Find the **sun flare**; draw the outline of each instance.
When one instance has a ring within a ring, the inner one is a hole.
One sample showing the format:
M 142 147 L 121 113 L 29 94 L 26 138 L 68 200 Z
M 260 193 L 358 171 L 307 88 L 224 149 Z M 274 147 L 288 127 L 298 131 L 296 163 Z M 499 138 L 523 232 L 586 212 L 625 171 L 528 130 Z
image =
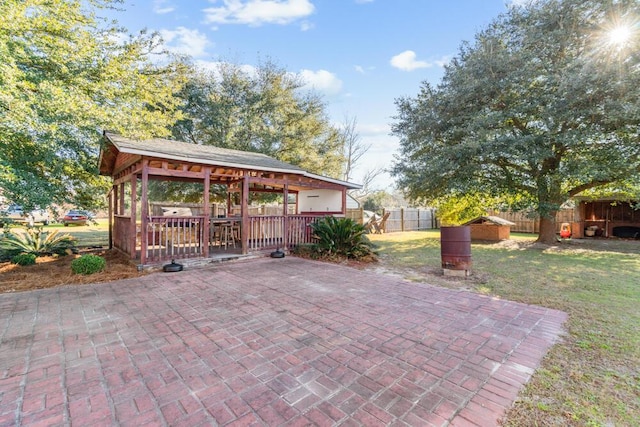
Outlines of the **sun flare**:
M 630 40 L 632 33 L 631 27 L 627 25 L 621 25 L 609 30 L 608 34 L 609 44 L 615 46 L 622 47 Z

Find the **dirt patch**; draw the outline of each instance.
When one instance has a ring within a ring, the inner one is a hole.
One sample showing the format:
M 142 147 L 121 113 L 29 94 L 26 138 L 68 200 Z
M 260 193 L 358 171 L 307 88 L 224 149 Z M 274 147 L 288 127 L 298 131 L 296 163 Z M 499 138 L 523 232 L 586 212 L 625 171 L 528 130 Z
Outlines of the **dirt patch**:
M 12 264 L 8 262 L 0 263 L 0 293 L 15 292 L 47 288 L 64 285 L 86 284 L 111 281 L 142 276 L 145 272 L 139 272 L 136 267 L 127 256 L 117 251 L 106 250 L 90 252 L 104 257 L 106 261 L 106 269 L 102 272 L 90 275 L 78 275 L 71 272 L 71 262 L 81 255 L 71 255 L 60 257 L 40 257 L 36 259 L 36 265 L 22 266 Z

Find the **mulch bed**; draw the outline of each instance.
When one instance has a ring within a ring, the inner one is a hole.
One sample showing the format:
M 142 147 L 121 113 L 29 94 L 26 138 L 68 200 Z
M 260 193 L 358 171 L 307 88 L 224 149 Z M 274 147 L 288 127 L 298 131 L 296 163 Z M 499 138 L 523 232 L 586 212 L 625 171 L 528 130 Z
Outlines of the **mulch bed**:
M 139 272 L 136 267 L 124 253 L 111 250 L 104 250 L 90 252 L 104 257 L 106 261 L 106 267 L 104 271 L 90 275 L 79 275 L 71 272 L 71 262 L 81 255 L 71 255 L 59 257 L 46 256 L 37 258 L 35 265 L 27 266 L 20 266 L 6 262 L 0 263 L 0 293 L 25 291 L 30 290 L 48 288 L 64 285 L 86 284 L 111 281 L 142 276 L 145 272 Z

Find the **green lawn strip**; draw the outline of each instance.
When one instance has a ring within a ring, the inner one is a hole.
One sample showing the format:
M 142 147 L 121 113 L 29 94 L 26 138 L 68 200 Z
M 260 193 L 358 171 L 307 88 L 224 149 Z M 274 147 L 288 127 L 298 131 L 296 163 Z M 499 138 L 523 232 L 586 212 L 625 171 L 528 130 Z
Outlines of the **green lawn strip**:
M 65 227 L 63 224 L 59 223 L 51 224 L 44 227 L 44 231 L 51 230 L 58 230 L 60 233 L 69 234 L 77 239 L 77 246 L 81 248 L 101 246 L 104 247 L 108 247 L 108 219 L 99 219 L 94 222 L 90 222 L 85 225 L 70 225 Z
M 508 244 L 472 243 L 473 276 L 467 279 L 443 277 L 441 273 L 439 232 L 434 231 L 423 232 L 395 233 L 371 236 L 371 240 L 378 245 L 384 266 L 404 273 L 407 278 L 452 288 L 464 288 L 510 300 L 562 310 L 568 313 L 567 334 L 563 341 L 552 349 L 508 415 L 507 425 L 634 425 L 640 417 L 640 256 L 640 241 L 610 241 L 595 247 L 585 241 L 564 243 L 562 249 L 532 247 L 525 249 L 510 249 Z M 524 236 L 516 235 L 511 238 L 520 239 Z

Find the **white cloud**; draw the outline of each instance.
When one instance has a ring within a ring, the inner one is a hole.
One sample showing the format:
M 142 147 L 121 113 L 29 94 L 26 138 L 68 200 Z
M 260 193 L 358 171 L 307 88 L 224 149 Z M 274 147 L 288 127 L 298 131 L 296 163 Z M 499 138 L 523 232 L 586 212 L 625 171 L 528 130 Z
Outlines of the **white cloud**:
M 183 27 L 179 27 L 174 30 L 160 30 L 159 32 L 164 42 L 164 46 L 169 52 L 188 55 L 194 57 L 201 57 L 206 55 L 206 48 L 212 44 L 208 39 L 206 35 L 197 30 L 193 30 Z
M 205 13 L 205 22 L 217 24 L 246 24 L 254 26 L 258 26 L 267 23 L 284 25 L 309 16 L 314 12 L 315 8 L 313 4 L 308 0 L 223 0 L 224 6 L 207 8 L 202 11 Z
M 443 67 L 447 65 L 451 61 L 452 57 L 451 55 L 446 55 L 432 62 L 434 64 L 439 67 Z
M 314 28 L 314 24 L 308 21 L 303 21 L 300 25 L 300 29 L 303 31 L 307 31 L 312 29 Z
M 364 67 L 360 65 L 354 65 L 354 70 L 359 73 L 362 74 L 366 74 L 367 72 L 375 70 L 375 67 L 373 66 Z
M 313 70 L 303 70 L 298 74 L 306 83 L 303 89 L 311 89 L 330 95 L 336 95 L 342 90 L 342 81 L 334 74 L 325 70 L 311 71 Z
M 164 14 L 172 12 L 175 10 L 175 7 L 170 4 L 168 0 L 154 0 L 153 3 L 153 12 L 157 14 Z
M 220 65 L 220 63 L 216 61 L 197 60 L 193 62 L 197 68 L 208 73 L 211 73 L 216 74 Z
M 423 68 L 428 68 L 434 65 L 424 61 L 420 61 L 416 59 L 416 52 L 409 50 L 405 51 L 392 57 L 389 63 L 394 67 L 404 71 L 412 71 L 416 69 Z
M 194 62 L 197 68 L 201 70 L 211 74 L 214 79 L 221 80 L 220 68 L 226 64 L 225 62 L 216 61 L 196 60 Z M 257 77 L 257 70 L 255 66 L 247 64 L 238 65 L 241 71 L 251 77 Z

